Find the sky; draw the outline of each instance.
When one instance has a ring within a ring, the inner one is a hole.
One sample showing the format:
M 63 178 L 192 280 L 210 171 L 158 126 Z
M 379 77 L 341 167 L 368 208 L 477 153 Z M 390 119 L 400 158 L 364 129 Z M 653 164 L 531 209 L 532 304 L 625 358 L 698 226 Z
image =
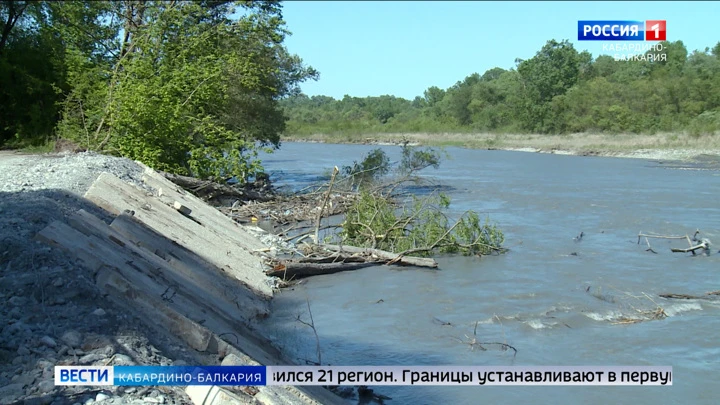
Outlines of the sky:
M 326 95 L 338 99 L 346 95 L 358 97 L 390 95 L 411 99 L 422 94 L 430 85 L 445 89 L 475 72 L 481 74 L 494 67 L 515 68 L 515 58 L 530 59 L 549 39 L 570 40 L 578 51 L 587 50 L 595 56 L 616 53 L 602 50 L 602 42 L 577 40 L 577 20 L 666 20 L 668 41 L 682 40 L 689 52 L 712 47 L 720 41 L 720 2 L 660 1 L 633 2 L 563 1 L 558 2 L 422 1 L 285 1 L 283 5 L 284 18 L 292 35 L 285 40 L 286 47 L 320 72 L 320 80 L 303 83 L 301 87 L 306 95 Z

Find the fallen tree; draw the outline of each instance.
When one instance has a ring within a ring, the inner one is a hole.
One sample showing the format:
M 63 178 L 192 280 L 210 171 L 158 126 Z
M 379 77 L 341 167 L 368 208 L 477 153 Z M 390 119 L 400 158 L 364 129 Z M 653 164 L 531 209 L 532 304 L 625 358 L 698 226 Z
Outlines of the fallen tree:
M 332 263 L 320 263 L 304 262 L 284 261 L 265 273 L 269 276 L 279 277 L 284 280 L 291 280 L 311 276 L 331 274 L 346 271 L 359 269 L 382 264 L 382 262 L 373 262 L 369 261 L 361 262 L 347 262 L 343 261 Z
M 289 280 L 311 276 L 338 273 L 336 272 L 355 270 L 372 266 L 383 265 L 389 265 L 412 266 L 430 268 L 437 268 L 439 264 L 433 259 L 399 255 L 394 253 L 375 249 L 369 249 L 350 246 L 343 246 L 323 244 L 308 246 L 308 255 L 298 259 L 272 260 L 272 269 L 266 271 L 266 275 L 279 277 L 285 280 Z
M 342 244 L 366 248 L 389 251 L 400 257 L 413 256 L 427 256 L 437 253 L 446 253 L 478 256 L 503 253 L 508 250 L 502 247 L 504 235 L 498 228 L 487 220 L 481 224 L 478 214 L 473 211 L 467 211 L 454 221 L 447 216 L 446 212 L 450 204 L 450 199 L 442 193 L 436 193 L 423 197 L 412 196 L 405 204 L 400 206 L 387 194 L 363 192 L 346 213 L 340 234 Z
M 385 262 L 385 264 L 393 264 L 414 266 L 423 267 L 436 268 L 438 265 L 434 259 L 430 258 L 422 258 L 393 253 L 377 249 L 362 248 L 351 246 L 346 246 L 325 244 L 320 247 L 335 252 L 345 252 L 353 254 L 361 254 L 369 257 L 373 257 Z
M 389 171 L 389 160 L 380 149 L 372 150 L 363 161 L 339 170 L 336 166 L 327 185 L 314 191 L 312 215 L 306 215 L 304 224 L 295 224 L 291 228 L 299 231 L 284 240 L 298 242 L 311 237 L 313 243 L 305 246 L 303 257 L 290 259 L 270 259 L 271 268 L 265 274 L 289 280 L 315 275 L 328 274 L 378 265 L 393 265 L 438 268 L 438 263 L 429 256 L 436 254 L 458 254 L 479 256 L 505 253 L 503 233 L 487 219 L 483 224 L 476 212 L 469 210 L 453 220 L 447 213 L 451 199 L 444 194 L 434 191 L 425 196 L 408 195 L 408 184 L 416 185 L 422 182 L 414 173 L 429 166 L 438 167 L 439 154 L 430 150 L 416 150 L 404 144 L 402 161 L 396 172 L 401 175 L 389 181 L 381 181 L 381 177 Z M 322 226 L 322 218 L 331 215 L 334 207 L 332 203 L 333 190 L 353 197 L 344 199 L 344 218 L 338 223 Z M 321 241 L 320 230 L 337 229 L 341 231 L 328 233 Z M 346 177 L 336 178 L 341 171 Z
M 317 187 L 309 187 L 310 191 L 285 195 L 271 191 L 262 192 L 248 183 L 242 187 L 165 173 L 166 178 L 202 199 L 226 203 L 220 210 L 238 222 L 272 224 L 262 229 L 281 229 L 280 234 L 286 242 L 300 243 L 307 238 L 313 239 L 312 247 L 299 259 L 278 259 L 272 256 L 267 259 L 271 268 L 265 274 L 280 277 L 285 280 L 381 265 L 394 265 L 438 268 L 437 262 L 429 257 L 435 254 L 456 254 L 480 256 L 505 253 L 503 233 L 487 220 L 482 224 L 477 213 L 469 210 L 453 220 L 447 213 L 451 201 L 445 194 L 435 191 L 419 196 L 414 194 L 419 190 L 424 191 L 427 182 L 415 174 L 420 170 L 439 165 L 440 153 L 430 148 L 419 150 L 404 144 L 402 154 L 402 160 L 389 180 L 383 177 L 390 169 L 390 161 L 381 149 L 372 150 L 363 161 L 343 168 L 335 167 L 327 184 Z M 323 224 L 323 218 L 344 214 L 329 224 Z M 321 230 L 326 234 L 321 239 Z
M 371 200 L 375 209 L 365 213 L 373 217 L 366 222 L 361 222 L 351 214 L 355 212 L 364 212 L 352 206 L 342 225 L 343 230 L 339 233 L 341 244 L 320 243 L 306 246 L 304 258 L 296 259 L 273 259 L 272 269 L 266 272 L 267 275 L 280 277 L 285 280 L 358 269 L 376 265 L 393 265 L 437 268 L 439 263 L 427 256 L 435 252 L 458 253 L 469 255 L 498 254 L 507 251 L 501 245 L 504 238 L 501 232 L 493 226 L 480 224 L 477 215 L 473 213 L 465 214 L 449 227 L 447 217 L 438 211 L 431 209 L 427 203 L 416 205 L 416 211 L 397 216 L 389 216 L 392 210 L 386 197 L 372 196 Z M 348 239 L 348 231 L 358 230 L 353 225 L 360 225 L 361 232 Z M 396 251 L 382 250 L 376 246 L 389 246 Z M 384 225 L 373 221 L 378 218 L 383 218 Z M 360 197 L 357 204 L 362 204 L 366 197 Z M 348 240 L 361 246 L 347 245 Z M 378 207 L 383 204 L 387 204 L 383 210 Z
M 697 255 L 696 251 L 702 249 L 706 255 L 710 255 L 710 247 L 712 244 L 710 240 L 706 238 L 699 238 L 700 231 L 696 230 L 692 238 L 688 235 L 678 236 L 669 235 L 647 234 L 639 232 L 638 237 L 638 243 L 639 245 L 643 237 L 648 247 L 647 251 L 654 253 L 657 253 L 650 244 L 649 239 L 652 238 L 656 239 L 679 240 L 683 239 L 687 241 L 689 246 L 688 248 L 670 248 L 671 252 L 678 253 L 686 253 L 690 252 L 694 255 Z
M 243 187 L 239 187 L 207 180 L 170 173 L 162 172 L 165 178 L 206 201 L 211 202 L 215 202 L 229 199 L 233 200 L 248 201 L 260 201 L 264 202 L 272 200 L 274 197 L 267 187 L 263 192 L 253 189 L 253 184 L 249 183 Z
M 709 251 L 709 241 L 705 240 L 704 241 L 697 245 L 688 247 L 689 248 L 671 248 L 671 251 L 677 253 L 683 253 L 692 252 L 694 256 L 696 254 L 696 250 L 702 249 L 706 251 Z

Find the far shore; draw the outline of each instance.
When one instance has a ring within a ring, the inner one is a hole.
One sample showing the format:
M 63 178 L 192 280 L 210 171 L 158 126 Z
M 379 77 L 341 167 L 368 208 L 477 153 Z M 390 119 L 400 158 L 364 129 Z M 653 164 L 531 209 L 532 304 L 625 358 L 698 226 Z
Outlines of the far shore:
M 383 133 L 381 134 L 337 135 L 283 136 L 282 142 L 305 142 L 343 144 L 399 145 L 406 141 L 414 145 L 443 147 L 450 146 L 474 149 L 501 150 L 585 156 L 600 156 L 665 160 L 688 160 L 700 155 L 711 155 L 720 156 L 720 136 L 708 136 L 694 137 L 683 134 L 661 134 L 651 135 L 619 134 L 615 135 L 605 134 L 536 135 L 447 133 L 436 134 L 424 133 Z

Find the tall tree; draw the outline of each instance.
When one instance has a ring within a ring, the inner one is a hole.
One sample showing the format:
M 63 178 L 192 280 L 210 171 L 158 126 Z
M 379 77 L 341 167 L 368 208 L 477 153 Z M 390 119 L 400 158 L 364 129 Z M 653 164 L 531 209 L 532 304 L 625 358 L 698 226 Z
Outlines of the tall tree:
M 577 82 L 580 74 L 580 58 L 578 53 L 570 42 L 566 40 L 561 42 L 550 39 L 533 58 L 519 62 L 518 71 L 522 77 L 526 92 L 525 119 L 525 125 L 527 129 L 536 130 L 542 132 L 546 131 L 546 122 L 548 111 L 548 104 L 555 96 L 562 95 Z
M 532 133 L 602 132 L 623 133 L 687 132 L 693 135 L 713 134 L 720 129 L 720 45 L 689 54 L 681 42 L 662 43 L 665 60 L 656 57 L 622 60 L 603 54 L 595 59 L 587 52 L 576 52 L 568 42 L 549 41 L 532 59 L 516 60 L 518 68 L 507 70 L 493 68 L 480 75 L 471 75 L 447 89 L 432 87 L 409 103 L 409 108 L 401 107 L 386 124 L 380 124 L 373 114 L 374 98 L 347 97 L 340 102 L 331 101 L 320 106 L 285 104 L 288 112 L 293 118 L 290 133 L 303 134 L 331 133 L 336 134 L 384 131 L 403 132 L 441 132 L 476 130 L 493 132 Z
M 48 141 L 58 117 L 57 103 L 62 100 L 61 93 L 66 87 L 66 75 L 64 63 L 64 43 L 56 32 L 43 19 L 48 12 L 48 3 L 33 1 L 0 1 L 0 19 L 3 25 L 0 31 L 0 117 L 0 146 L 6 143 L 15 144 L 22 142 L 29 144 L 39 144 Z
M 60 134 L 89 148 L 127 156 L 163 170 L 217 179 L 233 176 L 242 181 L 258 171 L 256 142 L 277 145 L 286 121 L 277 103 L 281 98 L 296 92 L 298 83 L 317 76 L 317 72 L 304 66 L 301 59 L 288 53 L 282 44 L 287 33 L 278 2 L 176 1 L 125 1 L 119 2 L 92 2 L 105 13 L 99 21 L 110 21 L 105 31 L 96 30 L 100 44 L 110 40 L 109 52 L 100 59 L 80 45 L 69 48 L 69 74 L 72 90 L 65 100 L 63 118 L 59 127 Z M 67 18 L 74 18 L 69 25 L 79 25 L 78 14 L 74 13 Z M 244 10 L 235 18 L 235 6 Z

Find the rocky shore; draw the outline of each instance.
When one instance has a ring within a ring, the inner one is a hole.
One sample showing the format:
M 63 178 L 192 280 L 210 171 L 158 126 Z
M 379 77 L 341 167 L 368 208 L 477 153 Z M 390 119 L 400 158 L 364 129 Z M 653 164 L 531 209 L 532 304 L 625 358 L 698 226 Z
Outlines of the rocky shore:
M 198 352 L 170 333 L 162 334 L 148 327 L 148 321 L 134 311 L 105 299 L 94 282 L 74 258 L 61 250 L 34 240 L 35 235 L 53 221 L 66 221 L 71 214 L 81 209 L 108 221 L 108 214 L 82 197 L 102 172 L 109 173 L 126 182 L 142 188 L 148 187 L 142 180 L 143 168 L 130 160 L 88 153 L 49 155 L 25 155 L 6 151 L 0 153 L 0 297 L 5 303 L 0 310 L 0 404 L 47 404 L 58 405 L 83 404 L 193 404 L 183 387 L 66 387 L 54 386 L 54 365 L 160 365 L 221 364 L 218 355 Z M 284 400 L 253 397 L 258 392 L 238 388 L 237 393 L 249 403 L 288 403 L 288 398 L 305 398 L 305 403 L 324 403 L 333 398 L 320 392 L 291 395 Z

